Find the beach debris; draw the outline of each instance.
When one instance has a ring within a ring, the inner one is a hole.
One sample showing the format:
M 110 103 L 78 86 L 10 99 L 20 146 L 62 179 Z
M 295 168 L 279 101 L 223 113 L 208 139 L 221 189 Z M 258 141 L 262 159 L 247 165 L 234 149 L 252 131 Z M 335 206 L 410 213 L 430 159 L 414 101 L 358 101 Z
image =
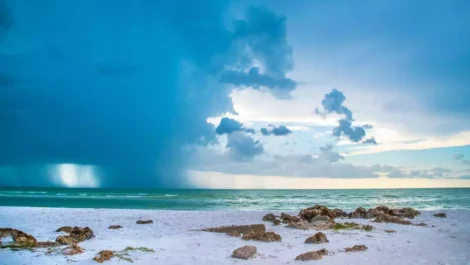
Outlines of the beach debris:
M 105 261 L 109 260 L 114 257 L 114 252 L 110 250 L 101 250 L 93 259 L 93 260 L 99 263 L 103 263 Z
M 22 231 L 16 229 L 8 228 L 0 228 L 0 242 L 2 237 L 11 237 L 14 243 L 10 244 L 6 247 L 22 248 L 26 248 L 35 247 L 37 246 L 37 240 L 32 236 Z
M 246 260 L 254 257 L 257 253 L 257 248 L 254 246 L 245 245 L 245 246 L 239 248 L 233 251 L 232 256 L 234 258 L 242 259 Z
M 314 260 L 318 260 L 322 259 L 322 256 L 327 255 L 328 255 L 328 251 L 326 249 L 322 249 L 318 251 L 312 251 L 301 254 L 296 257 L 295 260 L 304 261 Z
M 427 226 L 427 224 L 423 223 L 420 223 L 416 224 L 412 224 L 415 226 Z
M 305 243 L 312 243 L 316 244 L 327 243 L 329 242 L 325 234 L 321 232 L 319 232 L 314 235 L 310 237 L 305 240 Z
M 245 240 L 252 240 L 268 242 L 281 241 L 281 236 L 273 232 L 259 232 L 252 230 L 243 234 L 242 239 Z
M 364 251 L 368 249 L 365 245 L 354 245 L 353 247 L 349 247 L 345 248 L 345 252 L 353 252 Z
M 65 248 L 60 252 L 65 255 L 73 255 L 80 254 L 84 252 L 83 248 L 82 248 L 76 244 L 73 244 Z
M 386 233 L 396 233 L 396 231 L 394 230 L 385 230 Z
M 367 231 L 371 231 L 375 228 L 371 225 L 363 225 L 353 222 L 346 222 L 344 223 L 336 223 L 334 224 L 334 228 L 335 230 L 350 229 L 355 229 Z
M 70 233 L 72 231 L 73 227 L 69 226 L 63 226 L 61 227 L 54 232 L 61 232 Z
M 73 237 L 69 236 L 59 236 L 56 238 L 56 242 L 61 245 L 70 245 L 78 243 Z
M 435 217 L 446 218 L 447 217 L 446 213 L 438 213 L 434 214 Z
M 226 234 L 233 237 L 240 237 L 241 235 L 242 234 L 237 231 L 233 231 L 229 233 Z
M 122 226 L 118 225 L 112 225 L 108 227 L 108 229 L 115 230 L 115 229 L 119 229 L 124 228 Z
M 135 224 L 153 224 L 153 220 L 139 220 L 135 222 L 137 223 Z
M 230 226 L 225 226 L 210 228 L 205 228 L 201 230 L 204 231 L 209 232 L 226 233 L 230 233 L 234 231 L 236 231 L 240 233 L 245 233 L 250 231 L 261 232 L 263 233 L 266 232 L 266 228 L 264 224 L 253 224 L 251 225 L 244 225 L 234 226 L 236 225 Z

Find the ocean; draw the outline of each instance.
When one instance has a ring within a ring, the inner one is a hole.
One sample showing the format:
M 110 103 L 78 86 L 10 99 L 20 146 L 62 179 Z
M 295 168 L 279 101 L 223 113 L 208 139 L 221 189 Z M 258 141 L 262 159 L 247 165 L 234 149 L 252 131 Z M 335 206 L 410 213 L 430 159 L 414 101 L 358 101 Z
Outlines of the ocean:
M 128 209 L 154 209 L 177 210 L 279 210 L 294 211 L 317 204 L 321 204 L 330 207 L 351 210 L 361 206 L 366 208 L 384 205 L 391 207 L 411 207 L 423 210 L 454 209 L 470 209 L 470 188 L 415 189 L 371 189 L 349 190 L 196 190 L 136 190 L 114 189 L 52 189 L 40 188 L 36 189 L 18 188 L 0 188 L 0 206 L 60 207 L 71 208 L 105 208 Z

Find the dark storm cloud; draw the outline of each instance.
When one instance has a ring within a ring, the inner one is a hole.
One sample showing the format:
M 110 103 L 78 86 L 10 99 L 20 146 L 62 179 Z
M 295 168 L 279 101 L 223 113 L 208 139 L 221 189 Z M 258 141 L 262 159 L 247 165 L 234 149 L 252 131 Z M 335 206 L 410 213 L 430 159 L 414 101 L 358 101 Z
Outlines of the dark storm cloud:
M 461 162 L 461 164 L 468 166 L 470 166 L 470 161 L 464 158 L 466 157 L 462 154 L 455 154 L 454 156 L 454 160 L 456 160 L 460 162 Z
M 260 68 L 256 67 L 252 67 L 248 72 L 234 71 L 230 71 L 228 70 L 223 72 L 220 77 L 220 82 L 225 83 L 232 84 L 236 86 L 247 87 L 258 89 L 261 87 L 265 87 L 273 89 L 278 89 L 282 90 L 291 91 L 295 89 L 297 84 L 295 81 L 289 78 L 277 78 L 269 76 L 260 72 Z
M 367 139 L 362 142 L 364 144 L 371 144 L 376 145 L 378 144 L 374 137 L 370 137 L 372 138 Z
M 268 136 L 266 135 L 283 136 L 288 135 L 292 133 L 292 131 L 285 126 L 283 125 L 279 125 L 281 126 L 272 126 L 269 128 L 262 128 L 260 131 L 263 135 Z
M 234 132 L 241 131 L 243 131 L 249 133 L 254 133 L 254 130 L 249 128 L 244 128 L 242 123 L 230 118 L 226 117 L 222 118 L 219 124 L 216 128 L 216 133 L 220 135 L 225 134 L 230 134 Z
M 366 133 L 365 129 L 369 129 L 373 127 L 370 125 L 365 125 L 361 127 L 351 125 L 354 120 L 352 111 L 344 105 L 346 98 L 344 94 L 340 90 L 334 89 L 329 93 L 325 94 L 325 96 L 321 103 L 323 108 L 323 111 L 316 107 L 315 113 L 324 117 L 329 114 L 334 113 L 346 116 L 344 119 L 340 119 L 337 127 L 333 128 L 332 134 L 338 138 L 342 135 L 346 136 L 350 141 L 355 142 L 359 142 L 365 137 Z M 369 139 L 365 141 L 369 141 Z
M 229 148 L 229 154 L 236 160 L 244 161 L 253 159 L 254 157 L 259 155 L 264 152 L 264 147 L 259 141 L 255 141 L 251 136 L 247 135 L 242 132 L 236 132 L 228 135 L 228 141 L 226 147 Z
M 280 19 L 265 9 L 250 8 L 244 19 L 236 22 L 236 27 L 231 31 L 227 29 L 226 12 L 230 2 L 221 0 L 186 1 L 182 0 L 168 2 L 150 1 L 137 5 L 124 0 L 110 1 L 71 1 L 47 0 L 36 2 L 20 0 L 8 2 L 7 8 L 0 5 L 0 15 L 8 10 L 8 21 L 14 21 L 14 27 L 9 27 L 10 33 L 0 40 L 12 48 L 8 52 L 0 50 L 0 75 L 11 77 L 8 91 L 0 91 L 0 166 L 7 176 L 0 176 L 0 185 L 52 186 L 47 168 L 55 164 L 96 165 L 96 175 L 102 187 L 177 187 L 187 185 L 179 172 L 186 160 L 179 154 L 182 145 L 216 140 L 214 130 L 206 121 L 208 117 L 231 111 L 230 90 L 222 85 L 210 81 L 218 77 L 221 69 L 234 67 L 239 61 L 256 60 L 264 62 L 267 75 L 282 80 L 282 72 L 290 68 L 286 58 L 290 58 L 291 52 L 285 42 L 285 31 L 279 31 Z M 235 136 L 229 143 L 238 154 L 246 153 L 248 157 L 259 153 L 264 149 L 255 141 L 250 149 L 248 136 Z M 0 27 L 7 25 L 3 16 Z M 27 167 L 29 172 L 23 174 L 21 170 Z M 13 177 L 13 172 L 20 172 L 19 176 Z
M 243 51 L 245 56 L 240 56 L 232 68 L 227 69 L 220 75 L 220 81 L 238 86 L 248 86 L 257 89 L 261 87 L 287 92 L 293 91 L 298 83 L 293 80 L 285 76 L 293 68 L 292 49 L 286 39 L 286 18 L 277 15 L 265 8 L 249 8 L 243 20 L 239 20 L 235 22 L 234 33 L 235 49 L 239 51 Z M 274 90 L 273 94 L 280 97 L 281 93 L 276 93 Z M 260 63 L 262 67 L 257 67 L 255 63 Z

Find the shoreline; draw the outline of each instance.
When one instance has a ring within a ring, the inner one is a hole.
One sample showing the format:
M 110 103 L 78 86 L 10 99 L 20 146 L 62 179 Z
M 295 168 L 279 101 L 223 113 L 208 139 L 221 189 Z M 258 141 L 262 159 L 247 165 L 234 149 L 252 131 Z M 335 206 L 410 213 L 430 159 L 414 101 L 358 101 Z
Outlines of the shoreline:
M 84 253 L 72 256 L 65 256 L 59 253 L 45 254 L 46 250 L 28 251 L 13 251 L 0 248 L 0 264 L 46 264 L 99 264 L 91 259 L 101 250 L 108 249 L 117 251 L 130 247 L 143 247 L 155 250 L 151 253 L 137 251 L 129 254 L 135 264 L 267 264 L 411 264 L 468 264 L 470 260 L 470 227 L 467 222 L 470 218 L 470 210 L 452 210 L 424 211 L 412 221 L 416 223 L 426 222 L 427 227 L 412 226 L 388 223 L 374 223 L 366 219 L 334 219 L 339 223 L 355 221 L 360 224 L 371 224 L 376 228 L 370 232 L 354 230 L 346 231 L 323 230 L 330 242 L 318 245 L 304 244 L 305 239 L 318 231 L 314 230 L 297 230 L 262 221 L 263 216 L 268 213 L 280 214 L 281 211 L 228 211 L 198 210 L 194 211 L 139 209 L 42 208 L 38 207 L 2 207 L 0 209 L 0 227 L 9 227 L 21 230 L 35 237 L 40 241 L 52 241 L 59 235 L 65 234 L 53 232 L 61 226 L 91 227 L 97 237 L 79 244 L 85 249 Z M 222 234 L 194 230 L 210 227 L 233 225 L 260 224 L 264 223 L 268 231 L 272 231 L 282 236 L 282 242 L 269 242 L 247 241 Z M 232 251 L 245 245 L 257 246 L 259 255 L 247 261 L 230 258 Z M 329 250 L 331 254 L 321 260 L 304 262 L 294 260 L 297 255 L 322 248 Z M 363 244 L 369 247 L 367 251 L 355 253 L 346 253 L 340 250 L 358 244 Z M 103 264 L 133 264 L 122 260 L 115 258 Z M 432 215 L 437 212 L 447 212 L 447 218 L 437 218 Z M 136 220 L 153 220 L 153 224 L 137 225 Z M 121 225 L 123 229 L 115 230 L 107 229 L 111 225 Z M 286 211 L 286 213 L 296 215 L 299 211 Z M 393 234 L 384 233 L 389 229 L 396 230 Z

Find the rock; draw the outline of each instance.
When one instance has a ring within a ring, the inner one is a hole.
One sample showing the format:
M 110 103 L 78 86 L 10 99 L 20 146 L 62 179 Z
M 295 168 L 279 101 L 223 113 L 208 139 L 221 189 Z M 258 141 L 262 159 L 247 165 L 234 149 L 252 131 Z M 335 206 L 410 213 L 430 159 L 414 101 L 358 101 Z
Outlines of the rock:
M 282 223 L 287 224 L 300 222 L 301 220 L 300 218 L 296 216 L 292 216 L 288 214 L 282 213 L 281 214 L 281 219 Z
M 278 218 L 274 215 L 275 214 L 269 213 L 265 215 L 262 219 L 262 221 L 267 221 L 272 222 Z
M 400 218 L 400 217 L 383 214 L 378 216 L 377 216 L 374 221 L 374 222 L 381 223 L 383 222 L 388 223 L 393 223 L 406 225 L 410 225 L 411 223 L 410 221 L 404 220 Z
M 78 243 L 76 239 L 70 236 L 58 236 L 55 241 L 61 245 L 70 245 Z
M 247 240 L 252 240 L 268 242 L 281 241 L 281 236 L 273 232 L 257 232 L 253 230 L 243 234 L 242 239 Z
M 103 263 L 105 261 L 109 260 L 114 257 L 114 252 L 110 250 L 101 250 L 93 259 L 93 260 L 99 263 Z
M 433 215 L 436 217 L 445 218 L 447 217 L 446 214 L 447 213 L 437 213 Z
M 302 230 L 308 230 L 314 227 L 311 225 L 313 224 L 309 224 L 305 222 L 299 221 L 301 222 L 292 222 L 290 223 L 285 227 L 290 228 Z
M 315 206 L 304 209 L 301 210 L 298 215 L 301 219 L 306 220 L 310 222 L 314 217 L 319 215 L 323 215 L 327 216 L 331 218 L 335 218 L 335 213 L 332 211 L 328 209 L 328 207 L 321 205 L 315 205 Z
M 355 211 L 351 213 L 349 217 L 352 218 L 364 218 L 362 219 L 366 218 L 367 214 L 367 210 L 365 208 L 361 207 L 360 207 L 355 210 Z
M 361 230 L 370 231 L 374 229 L 374 227 L 370 225 L 363 225 L 353 222 L 346 222 L 344 223 L 335 223 L 334 228 L 335 230 L 348 229 L 356 229 Z
M 107 228 L 109 229 L 113 229 L 111 230 L 118 229 L 124 228 L 122 226 L 118 225 L 112 225 Z
M 328 216 L 319 215 L 315 216 L 314 218 L 312 218 L 310 222 L 313 222 L 311 223 L 318 221 L 329 221 L 331 220 Z
M 60 252 L 65 255 L 74 255 L 78 254 L 83 253 L 83 249 L 76 244 L 73 244 L 65 248 Z
M 152 224 L 153 222 L 153 220 L 140 220 L 136 221 L 136 224 Z
M 234 258 L 243 259 L 247 260 L 255 256 L 257 252 L 257 248 L 254 246 L 250 246 L 246 245 L 246 246 L 241 247 L 233 251 L 232 257 Z
M 282 222 L 278 219 L 276 219 L 273 221 L 273 225 L 275 226 L 279 226 L 281 223 Z
M 14 245 L 18 247 L 36 247 L 37 245 L 37 240 L 32 236 L 22 231 L 15 229 L 13 229 L 5 228 L 2 233 L 1 231 L 2 237 L 9 236 L 11 237 L 14 242 L 13 246 Z
M 394 230 L 385 230 L 386 233 L 396 233 L 396 231 Z
M 36 247 L 39 248 L 45 248 L 56 247 L 60 245 L 60 244 L 56 242 L 51 242 L 48 241 L 44 242 L 38 242 Z
M 423 223 L 417 223 L 419 224 L 414 224 L 414 226 L 427 226 L 427 224 Z
M 240 233 L 245 233 L 250 231 L 261 232 L 266 232 L 266 228 L 264 224 L 254 224 L 252 225 L 229 226 L 224 226 L 212 228 L 208 228 L 202 229 L 202 231 L 211 232 L 226 233 L 230 233 L 234 231 L 236 231 Z
M 351 252 L 364 251 L 368 249 L 365 245 L 356 245 L 352 247 L 345 248 L 345 252 Z
M 304 261 L 315 260 L 319 260 L 323 258 L 321 257 L 328 254 L 328 252 L 326 249 L 322 249 L 318 251 L 312 251 L 304 253 L 298 256 L 297 256 L 295 260 Z
M 335 216 L 334 218 L 338 218 L 343 216 L 344 215 L 344 211 L 341 209 L 335 208 L 337 209 L 332 210 L 332 212 L 333 212 Z
M 76 240 L 78 242 L 83 242 L 83 241 L 91 239 L 95 237 L 93 230 L 88 227 L 80 228 L 82 227 L 74 227 L 70 233 L 69 236 Z
M 313 244 L 327 243 L 329 242 L 325 234 L 321 232 L 319 232 L 314 235 L 306 239 L 305 243 L 315 243 Z
M 414 217 L 415 217 L 420 214 L 420 212 L 414 209 L 409 207 L 404 207 L 406 208 L 398 209 L 389 209 L 388 214 L 389 215 L 401 217 L 403 218 L 414 219 Z
M 233 237 L 239 237 L 242 235 L 237 231 L 233 231 L 231 232 L 226 234 Z
M 61 232 L 70 233 L 72 231 L 73 227 L 69 226 L 65 226 L 61 227 L 54 232 Z

